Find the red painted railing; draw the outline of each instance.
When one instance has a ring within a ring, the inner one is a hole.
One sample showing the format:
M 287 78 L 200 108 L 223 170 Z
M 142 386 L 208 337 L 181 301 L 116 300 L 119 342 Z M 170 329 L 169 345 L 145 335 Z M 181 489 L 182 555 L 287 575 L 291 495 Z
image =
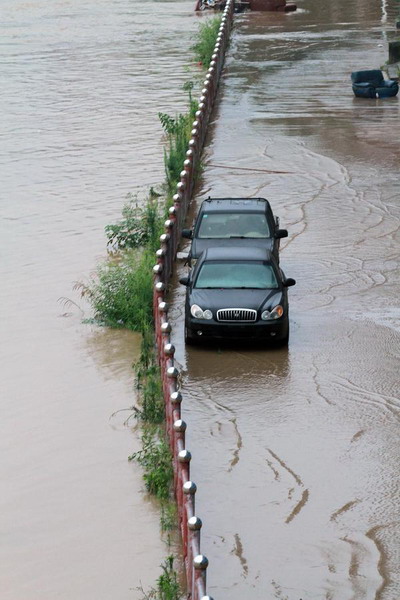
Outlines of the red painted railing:
M 179 372 L 174 363 L 175 348 L 171 342 L 171 325 L 168 319 L 167 285 L 172 272 L 183 225 L 191 199 L 194 185 L 194 174 L 199 163 L 209 121 L 216 95 L 233 20 L 234 0 L 228 0 L 224 11 L 211 62 L 203 84 L 196 119 L 193 123 L 189 145 L 174 200 L 174 204 L 169 211 L 169 218 L 165 223 L 165 232 L 160 239 L 161 246 L 157 253 L 157 263 L 154 267 L 154 286 L 153 305 L 156 341 L 166 408 L 166 427 L 173 457 L 174 475 L 174 489 L 178 507 L 179 523 L 181 532 L 187 583 L 187 597 L 193 600 L 212 600 L 206 590 L 206 575 L 208 560 L 200 551 L 200 533 L 202 522 L 195 514 L 195 502 L 196 484 L 190 480 L 190 465 L 191 455 L 185 446 L 185 436 L 186 424 L 181 417 L 181 408 L 182 396 L 178 385 Z

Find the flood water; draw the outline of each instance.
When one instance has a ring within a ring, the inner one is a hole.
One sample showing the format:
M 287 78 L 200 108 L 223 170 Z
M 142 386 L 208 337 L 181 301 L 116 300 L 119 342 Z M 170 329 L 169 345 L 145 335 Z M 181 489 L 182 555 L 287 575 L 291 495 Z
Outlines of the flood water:
M 387 43 L 394 31 L 396 3 L 342 1 L 327 3 L 306 0 L 299 2 L 300 11 L 290 14 L 247 14 L 238 16 L 230 51 L 198 201 L 209 195 L 267 197 L 289 235 L 282 245 L 281 264 L 287 276 L 296 278 L 297 286 L 290 288 L 291 336 L 288 350 L 258 350 L 246 348 L 183 348 L 183 288 L 174 293 L 175 346 L 183 371 L 184 417 L 188 424 L 187 447 L 193 453 L 192 476 L 197 485 L 197 514 L 203 521 L 202 549 L 209 559 L 208 592 L 217 599 L 224 600 L 398 600 L 400 596 L 399 515 L 400 321 L 400 269 L 399 98 L 367 101 L 353 98 L 350 71 L 378 67 L 388 59 Z
M 0 1 L 1 24 L 0 99 L 2 116 L 0 153 L 1 205 L 1 364 L 0 481 L 0 596 L 2 600 L 37 600 L 140 599 L 139 585 L 148 589 L 160 574 L 159 566 L 169 550 L 160 538 L 158 509 L 144 495 L 140 469 L 126 458 L 140 446 L 132 420 L 124 424 L 135 401 L 132 365 L 137 355 L 139 340 L 134 334 L 101 329 L 81 322 L 92 314 L 73 287 L 76 281 L 85 281 L 106 252 L 105 226 L 118 220 L 127 194 L 141 193 L 164 179 L 159 110 L 175 114 L 185 103 L 180 87 L 191 75 L 187 73 L 187 49 L 197 25 L 190 2 L 169 2 L 117 0 Z
M 199 199 L 208 194 L 266 196 L 290 234 L 282 249 L 282 267 L 298 283 L 290 289 L 291 337 L 288 351 L 236 349 L 184 349 L 181 288 L 174 295 L 174 341 L 183 370 L 184 415 L 189 424 L 188 445 L 193 454 L 192 475 L 198 486 L 197 513 L 204 520 L 202 550 L 209 557 L 208 590 L 216 599 L 281 600 L 396 600 L 400 597 L 398 448 L 399 394 L 399 152 L 398 137 L 399 100 L 365 101 L 354 99 L 348 80 L 351 70 L 383 65 L 396 10 L 395 2 L 337 2 L 330 5 L 304 0 L 295 14 L 246 14 L 237 18 Z M 132 364 L 138 351 L 138 337 L 81 323 L 91 313 L 72 285 L 87 278 L 105 252 L 104 226 L 117 220 L 127 194 L 141 192 L 163 179 L 161 132 L 156 113 L 180 110 L 182 83 L 187 80 L 185 49 L 197 27 L 192 3 L 118 0 L 1 2 L 0 100 L 3 114 L 0 152 L 2 231 L 1 409 L 0 588 L 2 600 L 141 599 L 137 586 L 152 586 L 167 550 L 159 535 L 159 513 L 143 492 L 140 470 L 126 458 L 139 447 L 138 435 L 124 410 L 134 403 Z

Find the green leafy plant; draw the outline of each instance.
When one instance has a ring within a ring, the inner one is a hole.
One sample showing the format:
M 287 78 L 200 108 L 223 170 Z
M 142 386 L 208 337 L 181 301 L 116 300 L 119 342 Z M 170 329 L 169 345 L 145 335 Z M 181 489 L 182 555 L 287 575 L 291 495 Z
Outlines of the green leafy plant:
M 196 59 L 206 68 L 209 66 L 216 42 L 216 40 L 221 23 L 221 17 L 217 16 L 209 19 L 204 23 L 200 23 L 199 30 L 196 36 L 196 43 L 190 48 L 194 53 Z
M 158 584 L 159 596 L 160 600 L 177 600 L 181 597 L 181 593 L 176 572 L 173 567 L 174 556 L 168 556 L 162 568 L 163 572 L 158 579 L 157 584 Z
M 148 367 L 141 377 L 139 387 L 141 391 L 141 406 L 137 414 L 137 418 L 148 423 L 163 423 L 165 416 L 165 409 L 160 374 L 160 369 L 156 364 Z
M 176 504 L 171 502 L 164 502 L 161 506 L 161 520 L 160 518 L 161 530 L 164 532 L 169 532 L 177 528 L 177 513 Z
M 165 500 L 169 498 L 171 493 L 171 486 L 173 477 L 172 458 L 171 452 L 164 436 L 159 437 L 158 430 L 146 427 L 142 436 L 142 450 L 130 455 L 129 460 L 135 460 L 141 465 L 144 470 L 144 479 L 147 491 L 161 500 Z
M 183 596 L 178 579 L 178 575 L 173 566 L 174 558 L 171 554 L 166 559 L 163 565 L 161 565 L 162 573 L 157 580 L 157 584 L 155 588 L 152 588 L 149 592 L 145 593 L 142 587 L 140 589 L 143 594 L 143 600 L 180 600 Z
M 105 230 L 108 240 L 108 246 L 114 250 L 142 247 L 146 246 L 155 251 L 157 249 L 159 237 L 162 231 L 163 223 L 163 219 L 151 188 L 149 197 L 144 207 L 139 206 L 137 198 L 131 200 L 125 204 L 122 210 L 122 218 L 118 223 L 105 226 Z
M 141 331 L 142 335 L 140 356 L 139 359 L 135 365 L 138 387 L 140 387 L 142 377 L 146 375 L 147 370 L 151 367 L 156 364 L 155 345 L 154 332 L 151 323 L 144 323 Z
M 123 254 L 119 261 L 109 261 L 99 266 L 97 270 L 97 278 L 87 286 L 87 294 L 92 304 L 97 321 L 112 327 L 123 327 L 140 332 L 153 321 L 152 304 L 153 287 L 152 268 L 154 261 L 154 253 L 148 250 L 141 252 L 131 250 Z
M 183 88 L 188 94 L 189 100 L 189 108 L 187 114 L 179 114 L 174 118 L 165 113 L 158 113 L 161 124 L 167 137 L 167 147 L 164 151 L 164 160 L 167 190 L 170 195 L 175 191 L 176 185 L 180 179 L 180 172 L 182 171 L 187 149 L 191 134 L 192 124 L 199 104 L 193 100 L 192 96 L 193 82 L 186 82 Z

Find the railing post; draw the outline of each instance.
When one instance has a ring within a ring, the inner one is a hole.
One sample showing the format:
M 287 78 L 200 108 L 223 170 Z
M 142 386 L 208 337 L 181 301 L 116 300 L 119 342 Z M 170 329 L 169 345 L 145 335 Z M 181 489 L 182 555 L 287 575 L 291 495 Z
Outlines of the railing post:
M 195 556 L 193 560 L 194 572 L 194 579 L 193 600 L 200 600 L 206 593 L 206 572 L 209 562 L 205 555 L 200 554 Z
M 188 577 L 187 586 L 188 590 L 192 590 L 194 578 L 193 573 L 193 564 L 194 556 L 200 552 L 200 532 L 202 525 L 201 519 L 195 516 L 193 516 L 188 518 L 188 533 L 187 556 L 187 563 L 189 568 L 187 569 Z

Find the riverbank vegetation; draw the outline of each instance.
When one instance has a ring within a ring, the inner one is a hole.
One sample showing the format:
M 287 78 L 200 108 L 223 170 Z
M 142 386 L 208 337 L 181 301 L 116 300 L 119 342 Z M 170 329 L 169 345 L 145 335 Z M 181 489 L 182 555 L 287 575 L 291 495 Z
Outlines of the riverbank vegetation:
M 141 587 L 140 590 L 143 595 L 143 600 L 179 600 L 182 596 L 177 574 L 174 568 L 174 557 L 171 555 L 166 558 L 163 565 L 161 565 L 162 573 L 157 580 L 156 587 L 152 588 L 150 591 L 146 592 Z
M 207 20 L 199 25 L 199 33 L 194 44 L 191 48 L 197 61 L 207 68 L 210 64 L 216 41 L 221 22 L 221 17 L 217 16 Z
M 191 135 L 191 130 L 198 104 L 193 98 L 194 83 L 190 81 L 182 87 L 187 96 L 187 112 L 173 117 L 162 112 L 158 115 L 165 137 L 164 161 L 165 171 L 165 182 L 157 192 L 151 187 L 145 198 L 130 197 L 124 205 L 121 220 L 105 227 L 108 243 L 109 256 L 107 261 L 99 266 L 95 278 L 87 285 L 81 285 L 81 291 L 91 302 L 96 322 L 111 327 L 124 327 L 141 333 L 142 338 L 140 359 L 135 366 L 137 388 L 139 392 L 139 405 L 135 410 L 135 416 L 142 424 L 142 449 L 128 458 L 143 467 L 143 477 L 147 491 L 159 500 L 161 511 L 161 531 L 171 531 L 176 525 L 176 508 L 172 498 L 173 469 L 171 452 L 165 429 L 165 411 L 160 374 L 155 348 L 152 305 L 153 295 L 153 276 L 152 267 L 155 262 L 155 253 L 159 246 L 159 240 L 177 186 Z M 211 59 L 222 17 L 215 17 L 200 25 L 195 44 L 191 46 L 196 58 L 207 69 Z M 173 567 L 173 557 L 168 557 L 162 568 L 163 572 L 157 582 L 157 586 L 143 597 L 156 600 L 178 600 L 182 596 L 177 575 Z

